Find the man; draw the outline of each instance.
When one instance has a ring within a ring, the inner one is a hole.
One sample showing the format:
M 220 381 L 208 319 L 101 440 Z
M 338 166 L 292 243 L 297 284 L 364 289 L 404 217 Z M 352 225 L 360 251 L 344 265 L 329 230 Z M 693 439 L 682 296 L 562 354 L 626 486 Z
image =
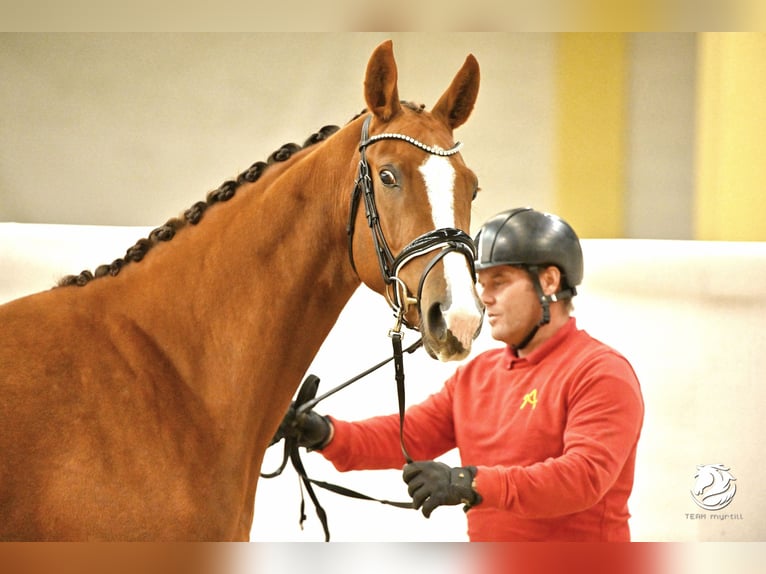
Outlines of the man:
M 628 499 L 632 489 L 637 444 L 643 420 L 644 407 L 639 383 L 629 362 L 617 352 L 577 328 L 571 301 L 583 277 L 583 259 L 579 240 L 573 229 L 561 218 L 525 207 L 502 212 L 486 222 L 476 237 L 478 282 L 492 336 L 505 346 L 484 352 L 458 368 L 439 392 L 407 410 L 404 441 L 415 462 L 404 465 L 403 476 L 414 504 L 428 518 L 437 506 L 463 504 L 467 512 L 468 534 L 471 541 L 630 541 Z M 291 407 L 277 435 L 296 435 L 301 446 L 320 451 L 339 471 L 400 467 L 405 463 L 399 443 L 399 418 L 397 414 L 350 423 L 310 411 L 297 418 Z M 452 468 L 433 459 L 457 446 L 463 467 Z

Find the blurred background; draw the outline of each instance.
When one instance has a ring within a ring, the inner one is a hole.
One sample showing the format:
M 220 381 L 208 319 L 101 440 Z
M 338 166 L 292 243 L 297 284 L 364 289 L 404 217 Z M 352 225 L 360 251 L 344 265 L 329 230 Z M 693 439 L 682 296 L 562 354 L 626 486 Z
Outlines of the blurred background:
M 365 107 L 361 84 L 369 55 L 381 41 L 393 38 L 401 97 L 433 106 L 469 52 L 478 58 L 483 78 L 474 115 L 456 132 L 465 162 L 477 173 L 482 190 L 473 207 L 472 232 L 497 211 L 526 204 L 567 218 L 583 239 L 586 278 L 575 302 L 579 325 L 625 354 L 637 369 L 647 406 L 631 508 L 635 541 L 754 541 L 766 538 L 766 501 L 758 489 L 766 478 L 759 453 L 764 432 L 766 309 L 762 296 L 766 277 L 766 154 L 761 141 L 766 130 L 766 33 L 337 33 L 171 34 L 0 33 L 0 301 L 52 286 L 58 277 L 111 260 L 140 237 L 287 142 L 300 142 L 325 124 L 343 124 Z M 465 518 L 460 508 L 439 509 L 430 521 L 415 513 L 319 493 L 330 517 L 333 541 L 465 541 Z M 390 355 L 390 310 L 364 287 L 352 299 L 309 370 L 322 378 L 321 393 Z M 259 483 L 252 539 L 263 541 L 321 541 L 321 529 L 309 504 L 306 531 L 298 527 L 300 492 L 296 476 L 288 471 L 282 478 Z M 321 411 L 351 420 L 397 410 L 391 370 L 384 370 L 322 404 Z M 699 511 L 689 494 L 697 464 L 728 463 L 739 482 L 737 497 L 721 521 Z M 317 454 L 305 457 L 310 474 L 384 498 L 406 497 L 399 470 L 339 474 Z M 456 365 L 436 363 L 420 353 L 407 360 L 409 405 L 438 390 Z M 476 352 L 497 344 L 485 331 L 475 345 Z M 270 448 L 263 470 L 279 465 L 279 451 Z M 457 464 L 454 451 L 444 459 Z
M 117 225 L 156 225 L 182 210 L 225 181 L 288 141 L 300 142 L 325 123 L 342 125 L 363 108 L 362 79 L 369 54 L 378 43 L 392 37 L 400 72 L 400 96 L 432 106 L 468 53 L 474 53 L 482 68 L 482 83 L 474 116 L 455 135 L 464 142 L 463 157 L 478 175 L 483 190 L 474 206 L 474 228 L 495 212 L 521 204 L 555 212 L 569 220 L 584 238 L 765 240 L 766 164 L 760 139 L 766 129 L 766 33 L 390 33 L 120 34 L 0 34 L 0 221 Z

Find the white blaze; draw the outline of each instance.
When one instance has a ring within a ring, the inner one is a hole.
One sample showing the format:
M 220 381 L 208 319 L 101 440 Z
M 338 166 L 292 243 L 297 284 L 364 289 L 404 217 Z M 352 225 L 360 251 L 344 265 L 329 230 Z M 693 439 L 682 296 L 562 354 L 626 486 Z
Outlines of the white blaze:
M 451 296 L 450 308 L 442 310 L 447 327 L 464 346 L 468 348 L 481 321 L 481 313 L 477 306 L 470 269 L 464 255 L 456 251 L 446 255 L 443 259 L 444 274 L 448 292 Z M 424 179 L 428 197 L 432 210 L 433 221 L 436 229 L 447 228 L 456 228 L 454 209 L 454 193 L 455 171 L 447 157 L 430 155 L 419 169 Z

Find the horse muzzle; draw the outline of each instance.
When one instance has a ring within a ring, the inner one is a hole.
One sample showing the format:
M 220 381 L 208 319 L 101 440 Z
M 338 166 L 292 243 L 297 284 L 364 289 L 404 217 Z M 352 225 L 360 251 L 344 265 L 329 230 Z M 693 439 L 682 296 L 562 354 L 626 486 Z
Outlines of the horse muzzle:
M 474 340 L 478 335 L 482 326 L 484 307 L 474 287 L 472 272 L 464 259 L 457 254 L 453 253 L 443 257 L 443 274 L 427 279 L 428 286 L 422 290 L 420 302 L 421 306 L 420 329 L 426 351 L 434 358 L 444 361 L 462 360 L 469 354 Z

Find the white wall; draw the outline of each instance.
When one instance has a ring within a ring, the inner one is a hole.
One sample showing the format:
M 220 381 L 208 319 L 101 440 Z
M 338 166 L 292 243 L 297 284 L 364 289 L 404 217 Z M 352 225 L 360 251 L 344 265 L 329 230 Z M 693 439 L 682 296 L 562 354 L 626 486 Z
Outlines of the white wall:
M 633 533 L 638 540 L 686 541 L 703 540 L 763 540 L 766 535 L 766 501 L 757 487 L 766 477 L 760 454 L 761 437 L 766 436 L 766 423 L 762 413 L 766 392 L 761 378 L 766 370 L 766 332 L 766 306 L 762 292 L 766 281 L 766 243 L 607 240 L 584 242 L 586 269 L 584 287 L 575 307 L 583 327 L 622 351 L 632 361 L 641 382 L 646 404 L 646 418 L 637 463 L 636 483 L 631 504 Z M 693 504 L 690 493 L 697 464 L 723 463 L 730 466 L 738 486 L 736 498 L 721 514 L 740 514 L 742 519 L 716 520 Z M 686 514 L 705 514 L 705 520 L 687 518 Z
M 766 503 L 758 487 L 766 477 L 760 454 L 760 442 L 766 431 L 762 410 L 766 400 L 762 377 L 766 369 L 766 333 L 766 305 L 761 294 L 766 281 L 766 244 L 623 240 L 584 240 L 585 279 L 575 304 L 579 326 L 622 352 L 632 362 L 641 383 L 646 405 L 646 416 L 637 459 L 636 484 L 630 501 L 632 538 L 639 541 L 752 541 L 766 538 Z M 332 535 L 339 540 L 464 540 L 464 518 L 459 508 L 438 509 L 428 521 L 418 514 L 320 493 L 333 525 Z M 313 372 L 326 380 L 328 389 L 387 355 L 387 323 L 386 307 L 362 289 L 352 301 L 317 358 Z M 295 479 L 284 477 L 261 483 L 256 506 L 256 517 L 253 538 L 271 540 L 322 540 L 317 519 L 312 516 L 303 534 L 297 528 L 298 487 Z M 396 411 L 396 396 L 390 371 L 331 398 L 316 410 L 352 419 Z M 738 492 L 729 507 L 715 514 L 696 507 L 690 495 L 697 464 L 726 463 L 738 482 Z M 318 455 L 304 457 L 318 478 L 337 482 L 368 493 L 400 498 L 407 495 L 398 471 L 355 472 L 340 476 Z M 408 405 L 438 389 L 455 365 L 434 363 L 421 354 L 406 362 Z M 476 352 L 497 344 L 485 332 L 477 343 Z M 379 311 L 363 327 L 358 320 L 359 315 L 370 316 L 372 309 Z M 737 515 L 726 520 L 715 520 L 712 515 Z M 455 452 L 445 458 L 456 463 Z
M 646 418 L 638 455 L 635 490 L 631 502 L 633 539 L 642 541 L 761 540 L 766 536 L 766 501 L 759 490 L 766 477 L 760 454 L 766 423 L 762 412 L 766 394 L 762 380 L 766 367 L 766 305 L 762 297 L 766 278 L 766 244 L 631 240 L 584 240 L 585 280 L 575 303 L 579 325 L 627 355 L 639 375 L 646 404 Z M 144 228 L 128 228 L 0 224 L 0 301 L 50 287 L 57 277 L 110 260 L 148 231 Z M 413 512 L 318 492 L 329 517 L 333 541 L 452 541 L 465 539 L 464 513 L 457 507 L 437 509 L 429 521 Z M 391 349 L 386 333 L 393 324 L 389 309 L 382 299 L 362 287 L 345 309 L 309 371 L 321 377 L 320 394 L 390 355 Z M 297 477 L 289 470 L 281 478 L 260 481 L 252 539 L 264 541 L 322 541 L 322 532 L 309 501 L 305 531 L 298 529 L 299 491 Z M 326 400 L 317 410 L 351 420 L 396 411 L 396 392 L 391 365 Z M 735 516 L 722 522 L 697 507 L 689 496 L 697 464 L 722 463 L 729 465 L 739 487 L 734 501 L 721 513 Z M 406 500 L 406 491 L 398 471 L 374 471 L 339 474 L 318 454 L 304 456 L 309 473 L 316 478 L 336 482 L 375 496 Z M 405 359 L 407 401 L 409 405 L 437 390 L 456 365 L 434 362 L 421 351 Z M 272 448 L 264 465 L 269 472 L 277 465 L 280 454 Z M 485 332 L 476 343 L 476 352 L 496 344 Z M 705 520 L 688 518 L 692 514 L 705 514 Z M 457 464 L 454 452 L 444 460 Z M 404 343 L 415 341 L 410 333 Z

